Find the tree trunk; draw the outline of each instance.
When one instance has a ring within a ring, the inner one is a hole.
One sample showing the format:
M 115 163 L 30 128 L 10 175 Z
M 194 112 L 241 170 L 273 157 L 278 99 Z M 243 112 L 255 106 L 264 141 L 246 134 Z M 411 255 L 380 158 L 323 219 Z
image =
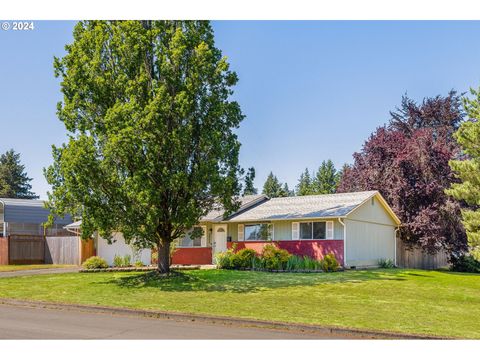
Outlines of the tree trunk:
M 162 240 L 159 240 L 158 245 L 158 266 L 157 270 L 161 273 L 169 273 L 170 271 L 170 242 Z

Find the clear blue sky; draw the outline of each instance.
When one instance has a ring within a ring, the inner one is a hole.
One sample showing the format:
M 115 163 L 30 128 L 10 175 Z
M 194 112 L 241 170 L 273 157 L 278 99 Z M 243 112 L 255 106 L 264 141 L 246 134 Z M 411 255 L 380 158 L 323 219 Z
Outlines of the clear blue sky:
M 371 132 L 389 120 L 389 111 L 396 107 L 405 93 L 415 99 L 447 93 L 452 88 L 462 92 L 480 85 L 480 22 L 338 22 L 334 21 L 312 22 L 279 21 L 273 22 L 236 21 L 213 22 L 217 44 L 229 59 L 240 80 L 236 88 L 235 98 L 239 101 L 246 117 L 238 132 L 241 143 L 241 164 L 245 167 L 254 166 L 257 171 L 256 186 L 261 188 L 270 169 L 292 188 L 305 167 L 317 168 L 323 159 L 332 159 L 337 167 L 351 162 L 353 152 L 358 151 Z M 58 80 L 53 75 L 53 55 L 60 56 L 64 53 L 64 45 L 72 40 L 73 22 L 35 22 L 35 31 L 16 32 L 0 30 L 0 153 L 12 148 L 20 152 L 28 173 L 32 178 L 33 190 L 44 199 L 49 188 L 41 169 L 51 163 L 51 144 L 60 144 L 66 139 L 63 125 L 56 117 L 56 104 L 61 98 Z

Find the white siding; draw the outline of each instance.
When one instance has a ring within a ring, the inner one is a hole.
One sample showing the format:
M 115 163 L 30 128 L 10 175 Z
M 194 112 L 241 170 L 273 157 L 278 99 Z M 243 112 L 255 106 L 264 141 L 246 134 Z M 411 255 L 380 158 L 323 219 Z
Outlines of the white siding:
M 378 265 L 378 259 L 390 259 L 394 260 L 395 254 L 395 227 L 390 225 L 384 225 L 367 222 L 351 220 L 345 220 L 347 234 L 346 235 L 346 263 L 347 267 L 353 266 L 360 267 L 374 267 Z
M 397 226 L 394 220 L 376 197 L 371 197 L 373 198 L 369 199 L 363 204 L 353 211 L 347 217 L 348 219 L 352 219 L 371 222 L 388 225 Z
M 122 256 L 129 255 L 132 257 L 132 262 L 134 262 L 132 248 L 127 244 L 126 244 L 122 234 L 120 233 L 115 233 L 113 237 L 116 241 L 111 244 L 108 243 L 107 240 L 99 236 L 97 238 L 97 255 L 105 259 L 109 265 L 113 265 L 113 260 L 116 255 Z M 143 249 L 140 255 L 140 259 L 146 266 L 151 264 L 151 249 Z

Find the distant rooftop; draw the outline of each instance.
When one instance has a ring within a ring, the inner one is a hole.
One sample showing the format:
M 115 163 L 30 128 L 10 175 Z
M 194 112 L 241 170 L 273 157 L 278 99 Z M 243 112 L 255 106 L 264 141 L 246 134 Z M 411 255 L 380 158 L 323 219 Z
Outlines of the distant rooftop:
M 0 219 L 6 222 L 17 223 L 29 223 L 38 224 L 45 223 L 48 219 L 50 212 L 45 206 L 45 201 L 34 199 L 24 199 L 0 198 L 0 205 L 3 205 L 3 220 L 1 217 Z M 70 216 L 65 216 L 65 219 L 56 218 L 54 223 L 61 224 L 69 224 L 72 220 Z

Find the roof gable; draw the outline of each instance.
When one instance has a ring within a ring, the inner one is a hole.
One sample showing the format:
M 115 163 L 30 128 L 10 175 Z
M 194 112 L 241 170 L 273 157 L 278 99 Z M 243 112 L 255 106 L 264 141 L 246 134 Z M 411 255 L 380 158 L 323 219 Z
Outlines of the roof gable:
M 239 199 L 240 203 L 240 208 L 229 217 L 231 218 L 237 214 L 241 213 L 247 210 L 252 207 L 268 200 L 268 196 L 262 194 L 260 195 L 245 195 Z M 219 205 L 219 206 L 210 211 L 209 213 L 200 220 L 201 222 L 218 221 L 223 221 L 224 211 L 223 207 Z

